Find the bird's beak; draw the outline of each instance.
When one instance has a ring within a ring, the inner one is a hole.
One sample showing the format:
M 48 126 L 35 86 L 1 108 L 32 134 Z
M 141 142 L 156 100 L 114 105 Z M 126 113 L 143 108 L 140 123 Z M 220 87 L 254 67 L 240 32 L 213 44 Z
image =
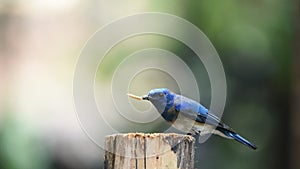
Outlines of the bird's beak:
M 141 99 L 145 100 L 149 100 L 149 96 L 147 95 L 145 95 L 141 97 L 143 98 Z
M 145 98 L 147 97 L 145 96 L 141 96 L 143 97 L 139 96 L 138 96 L 131 94 L 128 93 L 127 95 L 132 98 L 138 100 L 147 100 Z

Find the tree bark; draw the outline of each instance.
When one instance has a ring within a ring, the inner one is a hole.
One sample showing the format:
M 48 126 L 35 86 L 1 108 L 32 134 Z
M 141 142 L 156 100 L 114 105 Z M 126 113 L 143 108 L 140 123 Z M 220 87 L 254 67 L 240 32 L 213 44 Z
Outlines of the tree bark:
M 127 134 L 119 134 L 107 136 L 105 140 L 105 156 L 104 169 L 125 169 L 129 168 L 140 169 L 194 169 L 194 145 L 195 139 L 190 136 L 171 133 L 157 133 L 153 134 L 133 133 L 129 133 Z

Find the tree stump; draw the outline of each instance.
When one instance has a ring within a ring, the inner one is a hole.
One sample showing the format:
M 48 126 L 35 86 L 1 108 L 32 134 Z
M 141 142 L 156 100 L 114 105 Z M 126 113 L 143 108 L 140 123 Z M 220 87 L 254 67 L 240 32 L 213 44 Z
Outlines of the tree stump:
M 127 134 L 118 134 L 114 135 L 106 136 L 105 143 L 105 157 L 104 168 L 107 169 L 173 169 L 194 169 L 194 144 L 195 140 L 192 136 L 169 133 L 157 133 L 153 134 L 135 133 L 129 133 Z

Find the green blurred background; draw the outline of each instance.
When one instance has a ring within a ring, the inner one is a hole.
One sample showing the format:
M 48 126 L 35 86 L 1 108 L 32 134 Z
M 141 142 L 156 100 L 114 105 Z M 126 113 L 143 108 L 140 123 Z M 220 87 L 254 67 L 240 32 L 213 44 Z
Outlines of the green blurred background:
M 197 145 L 196 158 L 196 168 L 207 169 L 224 168 L 274 168 L 300 168 L 300 130 L 298 125 L 300 118 L 300 92 L 299 27 L 299 5 L 297 1 L 269 0 L 235 0 L 221 1 L 211 0 L 189 1 L 166 0 L 140 1 L 92 1 L 86 2 L 75 0 L 52 1 L 22 0 L 1 0 L 0 5 L 0 169 L 61 169 L 100 168 L 103 164 L 103 151 L 91 142 L 82 131 L 76 117 L 73 103 L 72 88 L 73 73 L 79 53 L 86 41 L 98 28 L 115 19 L 140 12 L 165 12 L 179 16 L 191 22 L 204 32 L 218 51 L 225 70 L 227 81 L 227 100 L 223 120 L 228 124 L 254 142 L 258 147 L 258 151 L 252 151 L 234 142 L 215 137 L 211 137 L 206 143 Z M 140 39 L 136 42 L 148 40 L 146 44 L 167 49 L 169 48 L 186 62 L 195 74 L 205 74 L 202 64 L 196 61 L 192 53 L 181 44 L 162 37 L 149 36 Z M 207 81 L 207 77 L 203 75 L 202 81 L 198 81 L 201 94 L 201 101 L 207 106 L 210 102 L 210 85 Z M 96 79 L 100 83 L 111 76 L 113 69 L 121 59 L 117 57 L 104 66 L 104 75 Z M 129 47 L 125 45 L 118 50 L 112 51 L 111 55 L 126 55 L 134 51 L 136 43 L 128 43 Z M 147 47 L 139 43 L 139 48 Z M 127 126 L 122 126 L 125 131 Z

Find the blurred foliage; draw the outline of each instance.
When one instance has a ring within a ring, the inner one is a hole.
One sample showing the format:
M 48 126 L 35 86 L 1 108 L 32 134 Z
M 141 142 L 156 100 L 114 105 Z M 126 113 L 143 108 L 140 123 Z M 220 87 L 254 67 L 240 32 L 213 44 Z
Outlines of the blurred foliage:
M 3 120 L 4 122 L 0 131 L 0 168 L 3 169 L 41 169 L 41 168 L 45 169 L 49 168 L 50 161 L 49 155 L 47 149 L 40 138 L 38 138 L 36 132 L 35 134 L 35 129 L 32 124 L 25 124 L 23 120 L 18 120 L 12 115 Z
M 286 3 L 280 0 L 274 1 L 240 1 L 232 0 L 227 2 L 213 1 L 199 1 L 188 4 L 188 10 L 185 17 L 198 26 L 210 39 L 215 46 L 219 53 L 224 66 L 227 78 L 228 90 L 227 105 L 223 119 L 226 122 L 243 135 L 253 141 L 259 148 L 257 152 L 245 149 L 238 145 L 234 142 L 230 143 L 217 138 L 213 138 L 208 142 L 208 146 L 201 146 L 198 151 L 200 155 L 199 162 L 200 168 L 286 168 L 286 163 L 281 162 L 287 160 L 288 157 L 282 155 L 286 153 L 287 139 L 287 134 L 284 134 L 287 129 L 287 112 L 289 109 L 289 99 L 291 68 L 293 25 L 296 10 L 294 3 Z M 214 157 L 207 157 L 205 152 L 209 152 Z M 216 163 L 208 160 L 212 158 L 219 162 Z M 277 126 L 281 126 L 279 132 Z M 203 164 L 203 160 L 208 162 Z
M 287 127 L 291 84 L 291 62 L 293 42 L 294 21 L 297 9 L 296 1 L 289 1 L 289 3 L 281 0 L 247 1 L 248 0 L 239 1 L 235 0 L 223 1 L 211 0 L 213 1 L 182 1 L 178 2 L 181 10 L 174 8 L 174 15 L 178 14 L 191 22 L 200 28 L 210 39 L 220 55 L 226 74 L 228 89 L 227 102 L 223 120 L 247 138 L 257 144 L 259 148 L 256 152 L 247 149 L 234 142 L 226 141 L 217 137 L 213 137 L 203 145 L 198 145 L 196 162 L 200 168 L 285 168 L 287 164 L 283 162 L 288 159 L 286 152 L 288 142 Z M 154 9 L 158 8 L 164 13 L 168 6 L 174 5 L 173 3 L 164 1 L 156 1 L 152 3 Z M 191 69 L 199 69 L 199 64 L 192 59 L 190 55 L 181 55 L 186 62 L 191 66 Z M 177 48 L 182 54 L 190 52 L 187 49 Z M 277 126 L 281 126 L 279 130 Z
M 153 0 L 146 3 L 145 11 L 162 12 L 170 13 L 184 18 L 198 27 L 205 33 L 217 50 L 223 63 L 227 80 L 227 101 L 223 121 L 258 146 L 258 151 L 253 151 L 231 140 L 227 140 L 212 136 L 205 144 L 197 144 L 196 159 L 196 168 L 205 168 L 209 169 L 216 168 L 229 169 L 266 168 L 288 168 L 286 162 L 288 158 L 288 118 L 290 103 L 291 77 L 291 62 L 293 42 L 294 20 L 295 20 L 297 3 L 295 0 L 288 1 L 280 0 L 230 0 L 224 1 L 210 0 L 190 1 L 168 0 Z M 9 112 L 9 116 L 5 117 L 0 129 L 0 169 L 27 169 L 50 168 L 51 158 L 44 142 L 35 134 L 35 125 L 23 119 L 19 119 Z M 133 37 L 121 42 L 112 49 L 102 61 L 101 70 L 99 65 L 97 77 L 98 82 L 105 82 L 113 75 L 114 71 L 122 59 L 135 51 L 146 48 L 160 48 L 172 51 L 188 64 L 193 72 L 202 78 L 198 81 L 201 97 L 201 102 L 208 106 L 210 102 L 210 93 L 208 76 L 201 62 L 197 60 L 194 53 L 183 44 L 172 39 L 155 35 L 146 35 Z M 17 22 L 23 18 L 18 18 L 18 0 L 8 5 L 12 10 L 11 14 L 8 8 L 0 7 L 0 26 L 4 41 L 8 41 L 15 30 L 11 31 L 11 23 Z M 84 7 L 76 6 L 70 13 L 81 13 L 77 16 L 87 19 L 87 24 L 80 28 L 100 27 L 95 21 L 107 17 L 97 14 L 104 8 L 94 1 L 89 3 L 85 2 Z M 0 48 L 9 51 L 6 45 L 13 42 L 1 42 Z M 162 126 L 151 127 L 152 132 L 157 132 Z M 125 8 L 128 6 L 120 6 L 115 2 L 115 8 Z M 124 132 L 129 131 L 118 121 Z M 62 164 L 60 168 L 68 168 Z M 66 69 L 72 67 L 68 65 Z M 71 18 L 75 17 L 69 14 Z M 76 29 L 72 27 L 67 29 Z

